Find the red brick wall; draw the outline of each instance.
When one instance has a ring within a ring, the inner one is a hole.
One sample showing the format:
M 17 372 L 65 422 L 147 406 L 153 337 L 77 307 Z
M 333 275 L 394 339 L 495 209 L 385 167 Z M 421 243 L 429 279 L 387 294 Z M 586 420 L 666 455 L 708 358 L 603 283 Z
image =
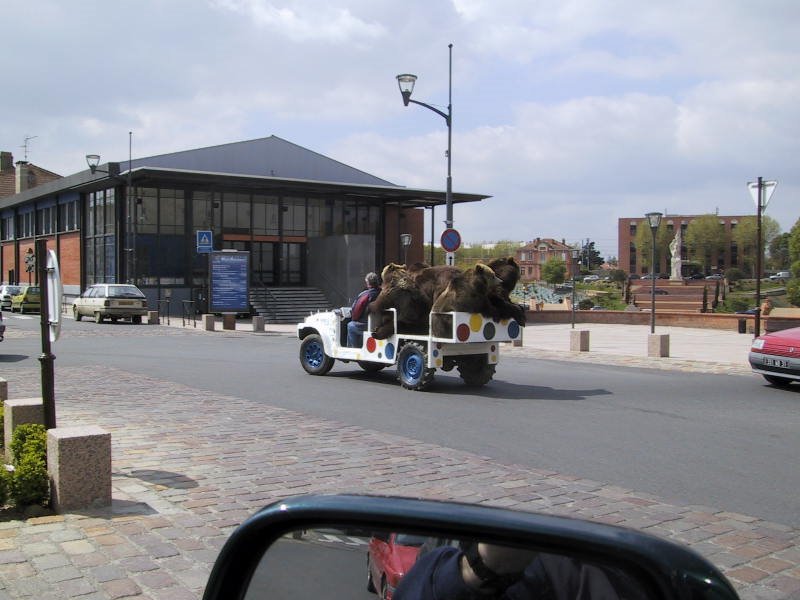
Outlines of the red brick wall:
M 62 285 L 80 285 L 80 269 L 81 253 L 80 236 L 78 231 L 59 235 L 59 264 L 61 275 Z M 48 248 L 50 248 L 52 241 L 48 241 Z

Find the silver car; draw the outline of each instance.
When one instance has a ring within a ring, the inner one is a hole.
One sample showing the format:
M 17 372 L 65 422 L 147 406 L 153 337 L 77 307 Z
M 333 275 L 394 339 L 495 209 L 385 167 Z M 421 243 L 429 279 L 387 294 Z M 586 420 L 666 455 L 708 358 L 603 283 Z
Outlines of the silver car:
M 96 284 L 89 287 L 73 303 L 73 315 L 76 321 L 80 321 L 83 316 L 93 317 L 96 323 L 100 323 L 107 318 L 114 322 L 120 319 L 130 319 L 133 323 L 138 324 L 142 322 L 142 317 L 147 314 L 147 301 L 143 292 L 134 284 Z
M 0 307 L 4 310 L 9 310 L 11 307 L 11 297 L 22 293 L 22 286 L 16 285 L 0 285 Z

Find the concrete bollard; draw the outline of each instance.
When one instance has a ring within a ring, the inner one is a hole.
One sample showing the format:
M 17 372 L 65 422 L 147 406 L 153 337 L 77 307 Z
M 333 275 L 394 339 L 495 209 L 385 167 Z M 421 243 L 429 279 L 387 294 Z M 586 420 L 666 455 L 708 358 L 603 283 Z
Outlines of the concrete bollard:
M 669 334 L 648 334 L 648 357 L 669 357 Z
M 236 330 L 236 314 L 228 313 L 223 314 L 223 330 Z
M 590 345 L 590 330 L 571 330 L 570 335 L 570 351 L 588 352 Z
M 159 314 L 158 311 L 148 311 L 147 314 L 147 320 L 148 324 L 154 325 L 158 325 L 160 322 Z
M 44 407 L 42 398 L 24 398 L 4 401 L 4 446 L 6 454 L 6 460 L 11 461 L 11 456 L 10 445 L 14 428 L 19 425 L 31 423 L 45 425 Z
M 263 332 L 265 328 L 265 317 L 257 315 L 252 318 L 252 324 L 254 332 Z
M 215 331 L 215 314 L 202 314 L 202 326 L 205 331 Z
M 110 505 L 112 500 L 111 479 L 111 434 L 100 428 L 93 426 L 49 429 L 47 433 L 47 455 L 48 473 L 51 485 L 51 504 L 55 511 L 59 513 L 72 510 Z

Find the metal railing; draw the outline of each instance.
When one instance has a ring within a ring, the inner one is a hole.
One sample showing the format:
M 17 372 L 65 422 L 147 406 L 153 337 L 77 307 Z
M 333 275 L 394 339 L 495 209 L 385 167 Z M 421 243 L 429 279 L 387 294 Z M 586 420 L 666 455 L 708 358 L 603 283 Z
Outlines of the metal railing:
M 161 322 L 162 317 L 165 316 L 166 318 L 166 324 L 169 325 L 170 323 L 170 304 L 171 300 L 168 298 L 164 299 L 160 299 L 157 301 L 158 305 L 159 322 Z M 166 305 L 166 310 L 162 309 Z
M 197 324 L 197 316 L 196 311 L 194 307 L 196 301 L 190 300 L 182 300 L 182 326 L 186 327 L 187 321 L 190 321 L 195 329 Z

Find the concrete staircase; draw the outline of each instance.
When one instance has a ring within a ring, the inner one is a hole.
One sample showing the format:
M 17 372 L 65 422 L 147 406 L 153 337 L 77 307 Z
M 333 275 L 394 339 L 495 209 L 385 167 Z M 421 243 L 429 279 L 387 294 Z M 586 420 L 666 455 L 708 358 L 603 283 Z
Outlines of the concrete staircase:
M 267 323 L 291 324 L 300 322 L 312 312 L 331 310 L 331 304 L 320 289 L 305 287 L 251 287 L 249 300 L 255 313 L 264 317 Z
M 663 290 L 667 294 L 655 294 L 656 311 L 663 310 L 678 310 L 702 312 L 703 304 L 703 291 L 706 286 L 708 290 L 707 302 L 709 310 L 713 301 L 717 283 L 723 283 L 712 280 L 687 280 L 683 281 L 661 280 L 655 280 L 655 286 L 657 290 Z M 642 309 L 649 309 L 651 302 L 651 280 L 635 280 L 631 286 L 632 303 Z

